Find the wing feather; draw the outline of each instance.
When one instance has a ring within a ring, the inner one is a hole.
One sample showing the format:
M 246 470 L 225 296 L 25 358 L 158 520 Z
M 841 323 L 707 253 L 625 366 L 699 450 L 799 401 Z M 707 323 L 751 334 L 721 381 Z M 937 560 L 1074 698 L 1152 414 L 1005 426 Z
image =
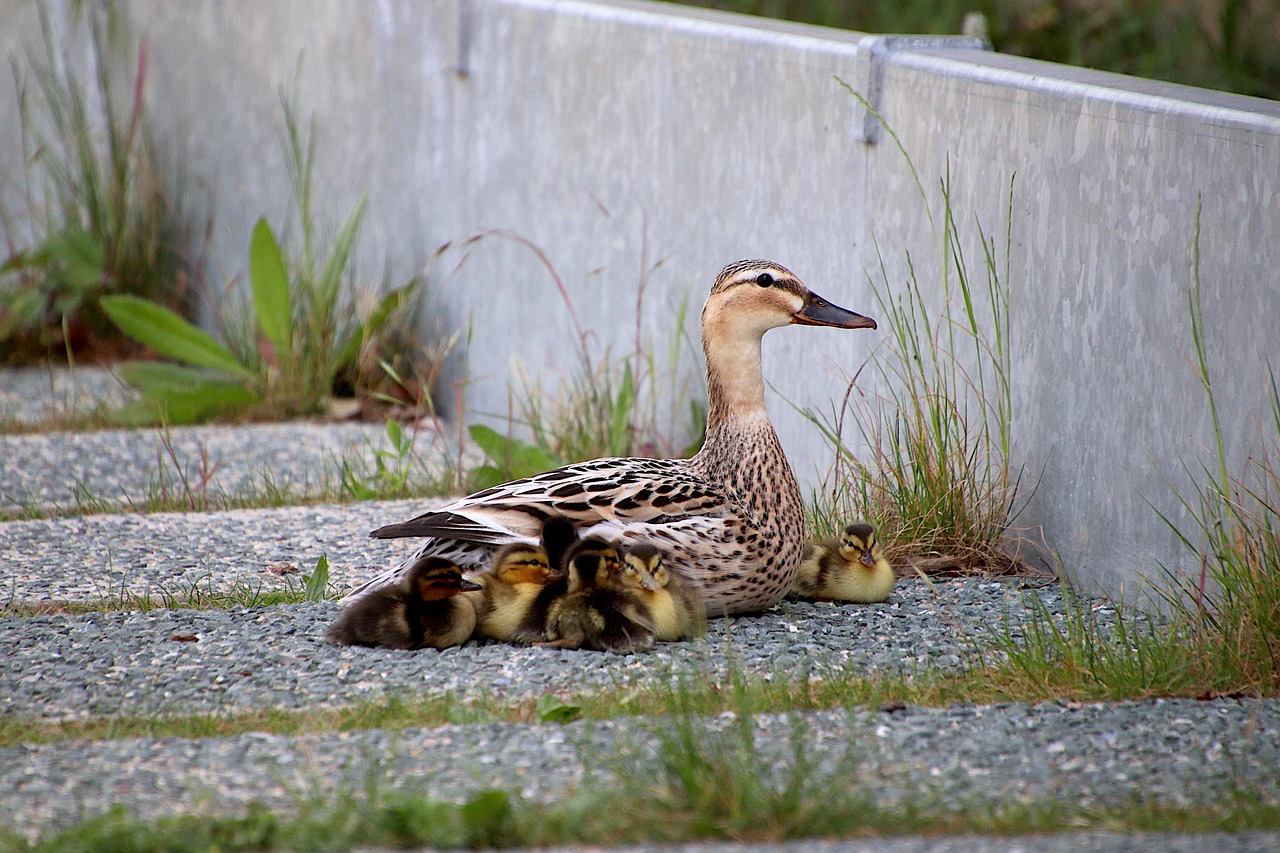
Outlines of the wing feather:
M 537 542 L 544 521 L 559 514 L 572 519 L 583 534 L 588 530 L 634 542 L 655 536 L 659 541 L 678 541 L 681 534 L 693 534 L 707 542 L 728 544 L 749 519 L 745 509 L 688 467 L 686 460 L 624 458 L 592 460 L 502 484 L 468 496 L 404 522 L 379 527 L 370 534 L 374 538 L 424 537 L 426 541 L 402 564 L 357 587 L 342 600 L 346 604 L 375 589 L 398 582 L 414 559 L 429 554 L 445 555 L 467 569 L 483 569 L 495 548 L 518 541 Z

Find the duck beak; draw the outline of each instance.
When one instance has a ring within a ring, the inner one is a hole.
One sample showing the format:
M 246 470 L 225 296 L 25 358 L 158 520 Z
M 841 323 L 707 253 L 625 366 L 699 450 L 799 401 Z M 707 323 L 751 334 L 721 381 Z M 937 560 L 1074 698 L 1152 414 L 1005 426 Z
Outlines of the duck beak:
M 848 329 L 857 329 L 861 328 L 876 329 L 877 325 L 873 319 L 853 312 L 831 303 L 815 293 L 809 291 L 806 296 L 802 308 L 791 316 L 794 324 L 834 327 Z
M 873 553 L 869 550 L 864 550 L 861 552 L 860 561 L 865 566 L 870 567 L 874 566 L 876 561 Z
M 482 585 L 465 578 L 463 578 L 460 583 L 460 589 L 463 591 L 478 591 L 483 589 Z

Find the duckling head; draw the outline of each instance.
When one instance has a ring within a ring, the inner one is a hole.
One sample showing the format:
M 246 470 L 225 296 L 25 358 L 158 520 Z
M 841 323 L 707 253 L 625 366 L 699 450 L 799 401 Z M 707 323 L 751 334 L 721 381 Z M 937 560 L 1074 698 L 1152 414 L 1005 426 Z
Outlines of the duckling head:
M 620 575 L 621 566 L 617 549 L 605 539 L 593 536 L 579 541 L 573 546 L 567 556 L 570 591 L 593 586 L 608 586 L 616 583 L 615 578 Z
M 553 573 L 549 565 L 547 554 L 541 546 L 525 543 L 515 543 L 504 548 L 494 556 L 492 572 L 503 582 L 512 585 L 529 583 L 544 584 Z
M 726 266 L 719 274 L 704 305 L 702 316 L 704 336 L 713 338 L 760 337 L 767 330 L 793 324 L 825 326 L 849 329 L 878 327 L 873 319 L 834 305 L 810 290 L 791 272 L 779 264 L 763 260 L 743 260 Z
M 865 567 L 871 568 L 882 555 L 882 550 L 878 542 L 875 529 L 872 525 L 862 522 L 858 522 L 849 525 L 845 528 L 841 538 L 840 552 L 842 557 L 851 564 L 855 558 Z
M 410 575 L 410 587 L 422 601 L 438 601 L 455 596 L 462 592 L 480 590 L 481 586 L 463 577 L 462 570 L 458 565 L 445 558 L 431 556 L 420 559 L 412 568 Z
M 654 590 L 665 587 L 669 579 L 669 572 L 664 562 L 664 552 L 650 542 L 640 542 L 630 548 L 624 558 L 625 570 L 634 575 L 639 586 L 648 590 Z

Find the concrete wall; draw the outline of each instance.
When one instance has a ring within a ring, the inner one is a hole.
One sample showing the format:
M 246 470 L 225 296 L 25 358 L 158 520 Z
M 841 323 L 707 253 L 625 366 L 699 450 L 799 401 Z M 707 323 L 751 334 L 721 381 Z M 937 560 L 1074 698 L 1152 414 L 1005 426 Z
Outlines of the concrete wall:
M 977 222 L 1002 244 L 1013 180 L 1010 262 L 1016 460 L 1038 485 L 1019 523 L 1038 528 L 1074 576 L 1116 592 L 1165 566 L 1188 562 L 1151 507 L 1181 517 L 1164 477 L 1182 485 L 1181 463 L 1196 464 L 1212 441 L 1204 399 L 1191 364 L 1187 308 L 1194 215 L 1202 205 L 1200 250 L 1206 324 L 1231 454 L 1241 460 L 1254 446 L 1267 356 L 1280 327 L 1280 104 L 993 55 L 968 43 L 882 39 L 655 4 L 514 0 L 191 2 L 125 0 L 124 9 L 151 49 L 150 114 L 170 168 L 201 179 L 216 222 L 207 262 L 214 281 L 242 272 L 250 228 L 260 214 L 282 222 L 290 206 L 281 147 L 280 90 L 294 87 L 319 126 L 317 192 L 334 222 L 363 194 L 370 202 L 360 254 L 375 279 L 410 275 L 443 243 L 489 230 L 508 230 L 542 248 L 557 270 L 595 346 L 629 347 L 638 334 L 665 351 L 680 303 L 691 307 L 690 337 L 705 290 L 722 264 L 743 257 L 775 258 L 836 303 L 874 315 L 879 246 L 891 294 L 900 290 L 908 250 L 922 282 L 936 282 L 937 242 L 909 166 L 895 144 L 833 78 L 838 76 L 871 98 L 906 149 L 937 213 L 940 179 L 949 173 L 954 207 L 973 257 Z M 537 256 L 512 240 L 493 236 L 432 266 L 430 307 L 436 321 L 472 330 L 465 363 L 470 406 L 504 413 L 512 358 L 549 378 L 572 365 L 576 344 L 568 312 Z M 766 378 L 795 406 L 829 409 L 884 334 L 793 328 L 766 337 Z M 830 459 L 815 429 L 776 396 L 771 412 L 799 475 L 814 485 Z M 9 49 L 29 14 L 8 5 L 0 12 Z M 687 350 L 673 392 L 698 384 L 698 366 Z M 0 136 L 6 171 L 12 169 L 13 131 L 6 117 Z

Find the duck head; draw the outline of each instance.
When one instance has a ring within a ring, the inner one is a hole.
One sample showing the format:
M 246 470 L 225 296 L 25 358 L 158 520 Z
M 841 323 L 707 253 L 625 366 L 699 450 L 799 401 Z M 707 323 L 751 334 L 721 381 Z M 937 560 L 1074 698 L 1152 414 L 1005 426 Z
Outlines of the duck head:
M 855 329 L 877 327 L 873 319 L 835 305 L 807 288 L 793 273 L 779 264 L 763 260 L 744 260 L 726 266 L 718 276 L 704 305 L 702 316 L 704 337 L 761 336 L 767 330 L 793 324 Z

